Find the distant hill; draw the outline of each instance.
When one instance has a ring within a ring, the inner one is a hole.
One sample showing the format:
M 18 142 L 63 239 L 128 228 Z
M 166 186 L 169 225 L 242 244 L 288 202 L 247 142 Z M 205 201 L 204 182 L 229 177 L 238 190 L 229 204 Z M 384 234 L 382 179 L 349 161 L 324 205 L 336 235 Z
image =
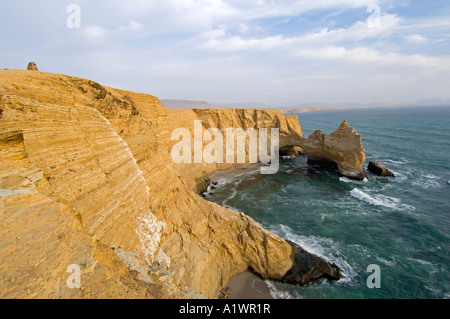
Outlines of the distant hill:
M 160 99 L 161 102 L 165 108 L 178 110 L 181 109 L 186 109 L 205 108 L 216 108 L 215 106 L 205 101 L 195 101 L 185 100 L 165 99 Z

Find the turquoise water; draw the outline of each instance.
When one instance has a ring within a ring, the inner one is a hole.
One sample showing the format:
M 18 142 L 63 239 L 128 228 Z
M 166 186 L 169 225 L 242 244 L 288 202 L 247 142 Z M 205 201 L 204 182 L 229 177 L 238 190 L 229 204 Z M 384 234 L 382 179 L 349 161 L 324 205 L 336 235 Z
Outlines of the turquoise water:
M 382 162 L 397 175 L 394 179 L 381 178 L 368 173 L 370 180 L 361 182 L 353 181 L 337 176 L 336 172 L 309 165 L 305 157 L 289 158 L 282 159 L 279 172 L 274 175 L 247 174 L 220 183 L 208 199 L 225 206 L 245 212 L 265 227 L 340 266 L 344 271 L 346 277 L 337 282 L 321 281 L 303 288 L 277 282 L 268 282 L 275 298 L 450 298 L 450 134 L 450 107 L 374 109 L 316 112 L 298 115 L 305 137 L 319 127 L 326 133 L 332 133 L 344 119 L 362 135 L 367 159 Z M 380 267 L 381 288 L 369 289 L 366 282 L 371 273 L 367 273 L 367 267 L 373 263 Z

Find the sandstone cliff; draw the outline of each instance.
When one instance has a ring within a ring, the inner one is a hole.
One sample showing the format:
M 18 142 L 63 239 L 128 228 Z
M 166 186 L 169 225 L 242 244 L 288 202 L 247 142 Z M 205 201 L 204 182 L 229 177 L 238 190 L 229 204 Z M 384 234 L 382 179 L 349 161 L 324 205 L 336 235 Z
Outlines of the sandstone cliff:
M 230 277 L 249 268 L 266 278 L 280 279 L 292 267 L 291 248 L 283 239 L 264 229 L 251 218 L 206 201 L 192 191 L 192 178 L 173 165 L 170 155 L 170 132 L 174 124 L 156 97 L 108 88 L 88 80 L 40 72 L 1 70 L 0 75 L 0 113 L 1 151 L 0 252 L 2 258 L 0 266 L 1 284 L 0 291 L 1 297 L 128 297 L 141 296 L 174 298 L 193 295 L 197 292 L 213 298 Z M 79 264 L 83 270 L 82 289 L 67 289 L 66 284 L 67 274 L 66 269 L 69 264 Z M 275 119 L 263 118 L 272 124 Z

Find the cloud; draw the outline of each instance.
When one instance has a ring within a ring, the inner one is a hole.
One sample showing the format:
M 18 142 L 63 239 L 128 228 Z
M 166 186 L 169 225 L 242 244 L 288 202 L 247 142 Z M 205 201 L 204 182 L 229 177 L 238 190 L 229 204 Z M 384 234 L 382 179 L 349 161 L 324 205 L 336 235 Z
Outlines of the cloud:
M 215 32 L 214 30 L 204 33 L 203 36 L 207 40 L 201 45 L 207 48 L 211 49 L 229 51 L 235 51 L 252 49 L 257 50 L 282 49 L 304 46 L 322 46 L 342 42 L 355 42 L 378 37 L 386 37 L 400 25 L 401 20 L 398 16 L 390 14 L 386 14 L 382 16 L 380 28 L 369 28 L 365 22 L 359 21 L 355 23 L 348 28 L 336 28 L 334 29 L 324 28 L 316 32 L 292 37 L 286 37 L 282 35 L 278 35 L 261 38 L 244 38 L 239 35 L 232 35 L 227 37 L 223 27 Z
M 364 47 L 360 47 L 352 49 L 347 49 L 343 47 L 329 46 L 315 49 L 301 49 L 296 51 L 295 55 L 306 58 L 315 59 L 340 60 L 342 61 L 362 63 L 374 63 L 386 66 L 390 65 L 407 66 L 411 66 L 427 68 L 432 68 L 438 70 L 450 70 L 450 57 L 446 56 L 442 57 L 432 57 L 419 54 L 415 54 L 407 55 L 395 53 L 383 53 L 376 50 Z
M 94 42 L 96 42 L 100 40 L 105 36 L 107 32 L 106 29 L 100 26 L 96 25 L 88 25 L 90 26 L 83 27 L 82 30 L 83 33 L 87 39 L 88 40 Z
M 419 34 L 415 34 L 413 35 L 409 35 L 405 37 L 405 40 L 409 43 L 419 45 L 426 43 L 429 40 L 424 36 Z
M 445 10 L 431 6 L 432 11 L 422 12 L 426 5 L 407 0 L 263 0 L 166 0 L 162 1 L 134 0 L 80 0 L 82 19 L 82 29 L 67 29 L 67 3 L 54 0 L 43 0 L 25 7 L 18 2 L 6 2 L 0 14 L 0 59 L 5 67 L 23 67 L 24 61 L 37 60 L 40 69 L 90 78 L 109 86 L 144 92 L 167 98 L 208 99 L 212 101 L 244 100 L 286 101 L 294 104 L 306 101 L 333 101 L 382 99 L 402 102 L 409 99 L 437 96 L 450 99 L 450 94 L 445 86 L 450 75 L 449 49 L 450 25 L 446 13 L 450 6 L 444 1 Z M 366 19 L 371 15 L 366 9 L 373 2 L 381 7 L 381 28 L 369 28 Z
M 128 24 L 124 25 L 121 25 L 118 27 L 118 31 L 123 32 L 132 32 L 141 30 L 145 27 L 142 24 L 133 20 L 131 20 Z

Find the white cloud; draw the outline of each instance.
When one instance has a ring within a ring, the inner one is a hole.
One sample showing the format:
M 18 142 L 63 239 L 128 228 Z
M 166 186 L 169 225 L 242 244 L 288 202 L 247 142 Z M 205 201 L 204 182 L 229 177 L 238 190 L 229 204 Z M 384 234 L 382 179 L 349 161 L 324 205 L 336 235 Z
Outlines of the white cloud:
M 243 23 L 240 23 L 239 26 L 239 30 L 238 28 L 239 33 L 244 33 L 244 34 L 249 32 L 250 29 L 249 26 Z
M 419 34 L 415 34 L 413 35 L 409 35 L 405 37 L 405 40 L 409 43 L 417 45 L 420 45 L 425 43 L 429 41 L 428 40 L 425 36 Z
M 121 32 L 127 32 L 132 31 L 130 32 L 142 30 L 144 27 L 142 24 L 133 20 L 131 20 L 128 24 L 119 26 L 118 29 Z
M 82 28 L 83 33 L 89 41 L 95 42 L 100 40 L 105 36 L 107 32 L 106 29 L 100 26 L 95 25 L 91 25 Z
M 343 47 L 329 46 L 315 49 L 301 49 L 296 51 L 295 54 L 300 57 L 315 59 L 340 60 L 342 61 L 364 63 L 375 63 L 381 65 L 416 66 L 416 67 L 433 68 L 437 70 L 450 70 L 450 57 L 446 56 L 442 57 L 433 57 L 416 54 L 409 55 L 394 53 L 383 53 L 376 50 L 364 47 L 360 47 L 352 49 L 347 49 Z
M 226 37 L 223 27 L 215 32 L 209 31 L 203 35 L 207 40 L 202 45 L 207 48 L 212 49 L 226 51 L 235 51 L 253 49 L 260 50 L 279 49 L 283 49 L 308 46 L 324 46 L 346 41 L 349 42 L 355 42 L 378 37 L 386 37 L 400 25 L 401 19 L 395 15 L 385 14 L 382 18 L 381 28 L 369 28 L 365 22 L 358 21 L 348 28 L 338 28 L 334 29 L 324 28 L 317 32 L 301 35 L 294 37 L 285 37 L 282 35 L 278 35 L 261 38 L 244 38 L 237 35 Z

